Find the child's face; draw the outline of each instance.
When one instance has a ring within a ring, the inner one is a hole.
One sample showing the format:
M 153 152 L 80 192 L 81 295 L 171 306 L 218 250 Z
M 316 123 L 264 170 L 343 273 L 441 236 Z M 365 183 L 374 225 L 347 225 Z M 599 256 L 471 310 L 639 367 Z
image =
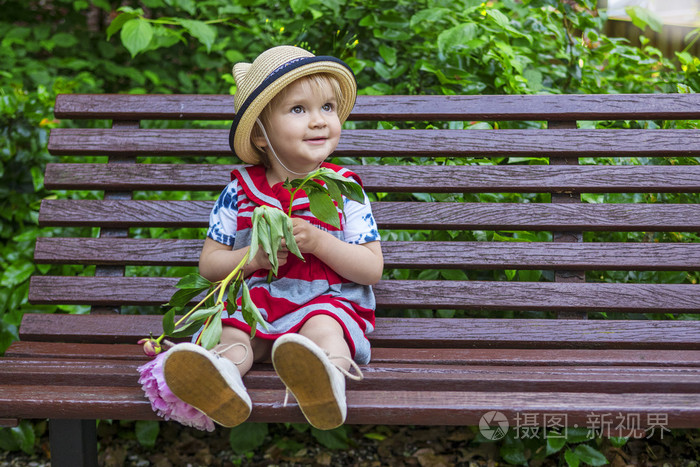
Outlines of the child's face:
M 328 82 L 319 89 L 312 89 L 313 81 L 299 80 L 290 85 L 281 96 L 272 101 L 266 127 L 270 141 L 277 155 L 282 161 L 284 165 L 297 172 L 308 172 L 313 170 L 337 148 L 341 131 L 341 125 L 336 111 L 337 103 L 331 86 Z M 261 146 L 265 145 L 263 140 Z

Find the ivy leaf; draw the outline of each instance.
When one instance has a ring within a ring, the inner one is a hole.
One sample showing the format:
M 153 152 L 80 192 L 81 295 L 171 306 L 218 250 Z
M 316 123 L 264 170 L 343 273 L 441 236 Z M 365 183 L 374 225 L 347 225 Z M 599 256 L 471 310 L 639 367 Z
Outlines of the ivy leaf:
M 313 190 L 307 193 L 310 203 L 310 209 L 316 218 L 323 222 L 333 226 L 339 229 L 340 227 L 340 223 L 337 209 L 330 196 L 326 193 Z
M 153 36 L 153 29 L 149 22 L 142 18 L 128 20 L 122 27 L 120 35 L 123 44 L 127 49 L 133 58 L 140 52 L 147 48 Z

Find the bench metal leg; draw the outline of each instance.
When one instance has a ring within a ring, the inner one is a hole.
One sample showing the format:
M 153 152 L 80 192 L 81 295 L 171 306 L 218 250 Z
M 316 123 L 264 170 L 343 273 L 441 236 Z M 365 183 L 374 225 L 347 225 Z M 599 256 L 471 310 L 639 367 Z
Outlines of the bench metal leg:
M 49 424 L 50 447 L 51 453 L 51 462 L 53 467 L 97 467 L 97 445 L 96 420 L 50 419 Z

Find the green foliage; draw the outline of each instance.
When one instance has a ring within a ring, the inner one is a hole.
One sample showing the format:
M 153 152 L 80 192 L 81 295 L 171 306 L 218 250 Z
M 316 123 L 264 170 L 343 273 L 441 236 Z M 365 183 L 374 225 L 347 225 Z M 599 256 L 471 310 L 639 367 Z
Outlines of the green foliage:
M 257 423 L 247 422 L 231 429 L 230 434 L 230 444 L 235 453 L 242 454 L 254 450 L 263 445 L 268 434 L 268 425 L 265 423 Z
M 33 424 L 27 420 L 22 420 L 17 427 L 9 428 L 0 428 L 0 450 L 11 451 L 22 451 L 30 454 L 34 452 L 35 445 L 38 437 L 42 435 L 46 429 L 46 423 L 44 422 Z
M 144 447 L 151 448 L 155 446 L 160 430 L 160 422 L 148 420 L 148 421 L 143 420 L 135 421 L 135 436 L 140 445 Z

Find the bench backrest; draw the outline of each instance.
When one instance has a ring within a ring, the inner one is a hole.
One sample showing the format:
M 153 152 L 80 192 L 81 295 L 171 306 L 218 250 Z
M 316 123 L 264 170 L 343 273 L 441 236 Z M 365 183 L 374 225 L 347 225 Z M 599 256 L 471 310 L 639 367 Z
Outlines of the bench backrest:
M 373 210 L 382 233 L 387 277 L 374 288 L 380 316 L 472 316 L 481 318 L 528 317 L 586 318 L 591 313 L 700 313 L 700 287 L 695 284 L 700 263 L 700 204 L 700 165 L 700 131 L 687 124 L 655 129 L 660 122 L 700 118 L 700 95 L 414 96 L 360 96 L 350 119 L 359 127 L 382 126 L 390 129 L 345 129 L 335 156 L 361 176 L 368 191 L 374 194 Z M 158 306 L 168 301 L 177 278 L 162 277 L 169 267 L 196 266 L 212 205 L 236 164 L 229 154 L 227 120 L 232 120 L 233 96 L 161 95 L 60 95 L 55 106 L 56 119 L 112 120 L 111 128 L 62 128 L 51 131 L 48 151 L 57 156 L 108 156 L 108 162 L 61 162 L 47 165 L 45 187 L 55 190 L 93 190 L 105 193 L 102 199 L 46 199 L 42 203 L 39 219 L 43 226 L 100 228 L 99 238 L 59 236 L 37 240 L 35 258 L 38 263 L 97 265 L 94 277 L 35 276 L 30 283 L 30 301 L 37 304 L 59 303 L 91 305 L 95 314 L 125 306 Z M 159 229 L 201 228 L 200 239 L 161 238 Z M 131 266 L 152 266 L 151 278 L 129 275 Z M 159 129 L 159 120 L 182 120 L 182 128 Z M 623 121 L 609 128 L 594 129 L 591 121 Z M 410 129 L 412 122 L 434 122 L 436 129 Z M 405 130 L 361 122 L 394 122 Z M 178 191 L 194 192 L 190 198 L 179 199 Z M 644 120 L 649 128 L 623 122 Z M 476 122 L 494 122 L 495 130 L 486 128 Z M 661 279 L 654 271 L 676 271 Z M 223 121 L 217 129 L 202 121 Z

